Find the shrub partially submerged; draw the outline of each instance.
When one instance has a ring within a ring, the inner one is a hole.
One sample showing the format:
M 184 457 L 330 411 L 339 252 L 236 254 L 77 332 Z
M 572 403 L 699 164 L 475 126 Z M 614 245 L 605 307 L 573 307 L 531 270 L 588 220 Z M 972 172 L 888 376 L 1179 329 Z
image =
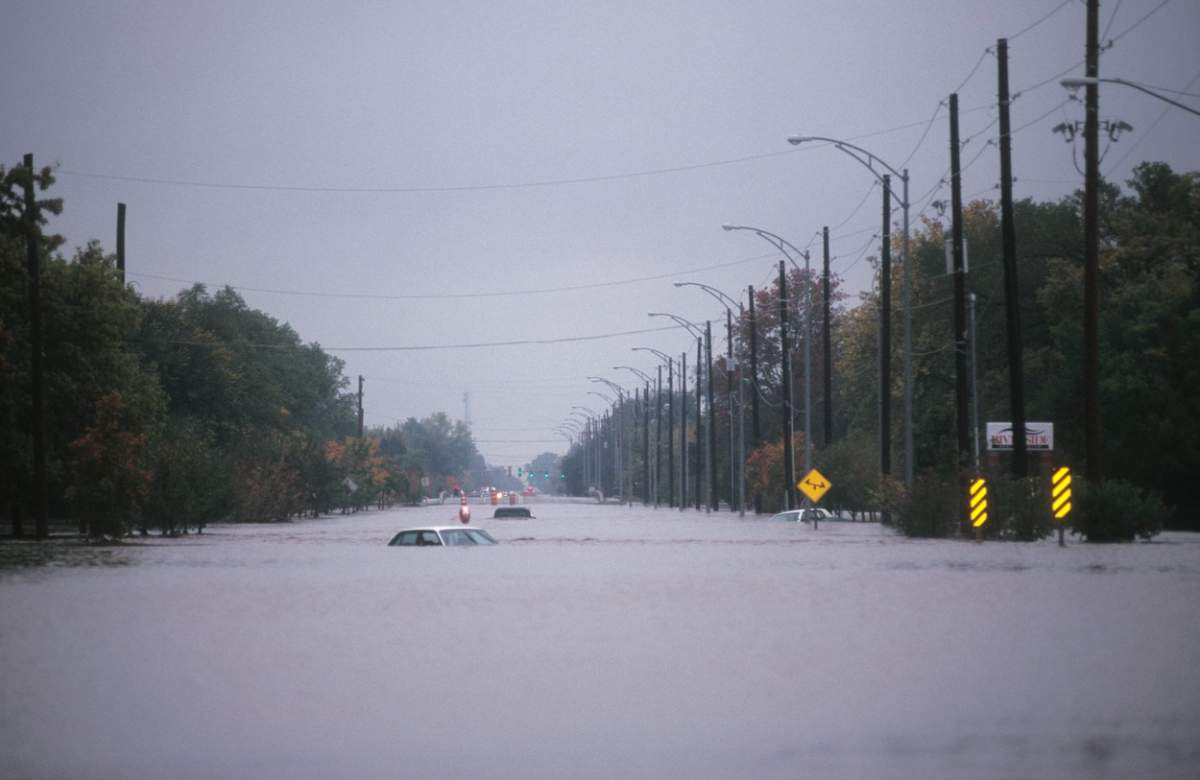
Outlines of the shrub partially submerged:
M 1075 509 L 1072 518 L 1072 533 L 1082 535 L 1090 542 L 1125 542 L 1140 538 L 1148 540 L 1160 532 L 1170 517 L 1172 511 L 1164 504 L 1161 494 L 1142 489 L 1124 480 L 1108 480 L 1098 484 L 1077 483 Z

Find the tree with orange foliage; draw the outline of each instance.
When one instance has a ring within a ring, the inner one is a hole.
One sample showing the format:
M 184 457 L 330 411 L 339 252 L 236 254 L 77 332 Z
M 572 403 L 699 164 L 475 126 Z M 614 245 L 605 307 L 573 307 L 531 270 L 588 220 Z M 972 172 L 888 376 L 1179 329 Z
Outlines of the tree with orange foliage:
M 96 539 L 103 537 L 118 538 L 125 536 L 139 518 L 142 506 L 151 486 L 152 475 L 142 464 L 147 442 L 146 434 L 130 432 L 123 422 L 124 403 L 120 394 L 113 391 L 96 401 L 96 420 L 80 438 L 71 443 L 70 449 L 76 478 L 70 492 L 90 537 Z

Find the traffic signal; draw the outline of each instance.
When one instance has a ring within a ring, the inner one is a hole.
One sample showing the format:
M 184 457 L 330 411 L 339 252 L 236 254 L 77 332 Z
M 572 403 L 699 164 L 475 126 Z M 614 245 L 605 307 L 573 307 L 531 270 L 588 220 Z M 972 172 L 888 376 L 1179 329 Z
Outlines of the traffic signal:
M 549 472 L 547 471 L 545 472 L 544 473 L 544 479 L 548 481 L 549 477 Z
M 517 475 L 520 479 L 523 475 L 523 471 L 522 467 L 519 466 L 517 470 Z
M 560 480 L 564 480 L 566 479 L 566 475 L 565 472 L 561 472 L 563 473 L 560 473 Z

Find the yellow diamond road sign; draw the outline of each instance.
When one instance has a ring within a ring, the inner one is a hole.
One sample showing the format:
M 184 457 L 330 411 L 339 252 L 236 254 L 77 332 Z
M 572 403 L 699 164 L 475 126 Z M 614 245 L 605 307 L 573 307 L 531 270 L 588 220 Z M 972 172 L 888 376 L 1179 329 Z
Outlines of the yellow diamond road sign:
M 817 469 L 813 468 L 797 483 L 797 488 L 803 492 L 812 502 L 817 503 L 830 488 L 831 484 Z

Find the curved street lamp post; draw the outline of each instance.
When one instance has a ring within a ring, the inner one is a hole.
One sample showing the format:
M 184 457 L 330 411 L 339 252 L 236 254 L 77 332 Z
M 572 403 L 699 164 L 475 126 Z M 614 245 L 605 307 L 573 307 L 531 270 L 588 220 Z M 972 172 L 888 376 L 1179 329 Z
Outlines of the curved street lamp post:
M 739 364 L 734 354 L 732 335 L 732 311 L 731 304 L 739 310 L 739 324 L 744 316 L 744 309 L 742 303 L 731 298 L 717 288 L 698 282 L 674 282 L 675 287 L 697 287 L 715 298 L 726 309 L 727 353 L 726 378 L 727 382 L 727 401 L 729 409 L 729 502 L 730 512 L 737 505 L 740 514 L 744 516 L 745 492 L 744 416 L 743 391 Z M 735 437 L 733 420 L 735 412 L 735 396 L 737 405 L 738 431 Z M 738 442 L 739 454 L 735 456 L 735 438 Z M 734 393 L 735 380 L 738 388 L 736 397 Z M 738 472 L 738 463 L 741 463 L 740 478 Z
M 725 224 L 721 226 L 725 231 L 746 230 L 754 233 L 776 247 L 799 272 L 799 265 L 790 253 L 794 253 L 804 259 L 805 291 L 804 309 L 805 313 L 805 349 L 804 353 L 805 367 L 805 416 L 804 429 L 805 435 L 804 470 L 806 474 L 812 467 L 812 450 L 811 419 L 812 391 L 811 351 L 812 331 L 810 252 L 801 249 L 775 233 L 756 227 Z M 795 474 L 791 474 L 787 494 L 791 496 L 797 479 Z M 791 446 L 790 435 L 785 443 L 785 449 Z M 791 381 L 791 377 L 786 377 L 787 381 Z
M 904 406 L 904 476 L 906 485 L 912 486 L 913 474 L 912 406 L 912 355 L 911 336 L 912 324 L 909 214 L 910 210 L 908 169 L 897 170 L 870 152 L 854 144 L 829 137 L 796 135 L 788 137 L 788 142 L 793 145 L 814 141 L 828 143 L 854 159 L 869 170 L 885 189 L 891 190 L 890 180 L 876 166 L 882 167 L 902 181 L 902 192 L 898 197 L 893 190 L 891 195 L 898 198 L 903 211 L 903 252 L 902 303 L 904 310 L 904 380 L 903 384 Z

